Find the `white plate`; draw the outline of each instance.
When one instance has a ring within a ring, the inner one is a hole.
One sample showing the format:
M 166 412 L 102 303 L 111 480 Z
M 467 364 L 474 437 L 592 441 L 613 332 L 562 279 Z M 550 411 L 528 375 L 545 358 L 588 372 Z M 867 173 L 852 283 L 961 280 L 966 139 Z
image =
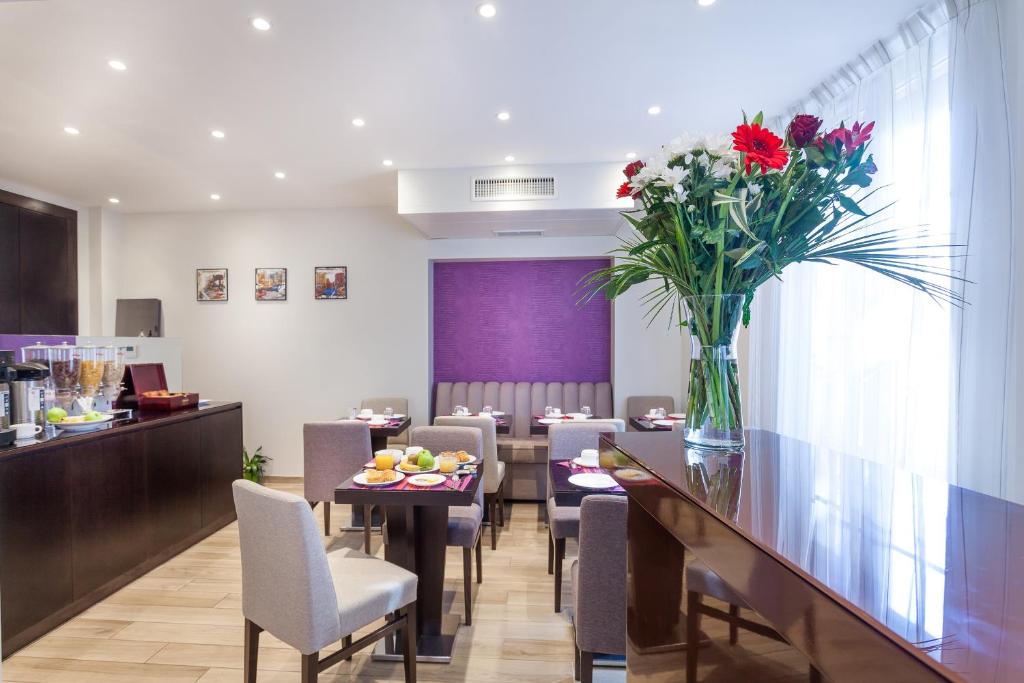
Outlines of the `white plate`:
M 396 413 L 391 416 L 391 419 L 403 419 L 405 418 L 405 414 L 400 414 Z M 387 416 L 384 417 L 387 419 Z
M 447 479 L 443 475 L 435 474 L 421 474 L 410 476 L 409 483 L 416 486 L 427 487 L 435 486 L 443 483 Z
M 582 413 L 568 413 L 567 417 L 573 420 L 585 420 L 591 417 Z
M 82 432 L 89 431 L 98 427 L 105 425 L 113 420 L 113 416 L 108 414 L 102 418 L 104 419 L 85 422 L 63 423 L 54 423 L 57 428 L 70 432 Z
M 561 418 L 542 418 L 538 420 L 540 424 L 548 425 L 557 424 L 564 422 Z
M 390 482 L 370 483 L 367 482 L 365 472 L 361 472 L 353 477 L 353 481 L 358 484 L 371 487 L 390 486 L 402 481 L 406 476 L 400 471 L 396 473 L 396 479 Z
M 609 489 L 618 485 L 611 476 L 601 473 L 581 473 L 573 475 L 568 478 L 569 483 L 571 483 L 582 488 L 593 489 Z
M 505 411 L 500 411 L 496 410 L 491 412 L 491 415 L 495 417 L 500 417 L 505 415 Z
M 650 413 L 649 413 L 642 416 L 650 420 L 660 419 L 657 417 L 659 416 Z
M 671 413 L 667 416 L 676 420 L 685 420 L 685 414 L 679 413 Z
M 371 415 L 367 415 L 357 414 L 355 419 L 363 420 L 367 421 L 372 419 L 374 417 Z
M 653 425 L 671 427 L 678 421 L 673 420 L 661 419 L 657 419 L 652 421 Z
M 434 466 L 428 470 L 419 470 L 418 473 L 425 473 L 437 472 L 439 469 L 439 465 L 436 458 L 435 459 Z M 395 471 L 403 472 L 406 474 L 413 475 L 417 474 L 417 472 L 406 471 L 399 468 L 396 463 Z
M 599 467 L 599 460 L 586 460 L 581 457 L 575 457 L 571 462 L 582 467 Z
M 379 420 L 375 418 L 368 421 L 367 425 L 374 426 L 384 426 L 388 424 L 388 421 L 383 419 Z

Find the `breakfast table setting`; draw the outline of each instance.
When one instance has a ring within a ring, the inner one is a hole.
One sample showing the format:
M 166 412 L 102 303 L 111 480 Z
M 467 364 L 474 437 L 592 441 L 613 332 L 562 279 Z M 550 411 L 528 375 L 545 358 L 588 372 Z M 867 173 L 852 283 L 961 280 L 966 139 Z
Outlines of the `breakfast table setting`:
M 686 416 L 682 413 L 666 413 L 665 409 L 658 408 L 650 411 L 645 415 L 630 417 L 629 424 L 638 431 L 648 432 L 665 431 L 672 431 L 677 423 L 685 421 Z
M 579 412 L 566 413 L 562 413 L 559 408 L 549 406 L 545 408 L 544 413 L 531 416 L 530 431 L 530 435 L 547 435 L 550 425 L 571 421 L 599 420 L 604 418 L 593 414 L 589 406 L 583 406 Z
M 614 464 L 601 457 L 597 449 L 583 449 L 578 457 L 566 460 L 549 460 L 549 472 L 552 491 L 556 504 L 563 506 L 579 506 L 585 497 L 592 494 L 625 495 L 625 490 L 609 475 L 609 468 L 614 469 Z
M 436 454 L 415 446 L 404 449 L 380 449 L 374 452 L 374 458 L 335 488 L 334 502 L 360 508 L 365 505 L 380 506 L 387 524 L 386 559 L 418 575 L 417 594 L 417 661 L 444 663 L 450 662 L 460 621 L 459 615 L 445 613 L 443 605 L 444 576 L 449 508 L 472 505 L 482 482 L 484 463 L 480 454 L 471 454 L 464 451 L 448 451 Z M 374 650 L 373 659 L 400 660 L 402 655 L 389 638 Z

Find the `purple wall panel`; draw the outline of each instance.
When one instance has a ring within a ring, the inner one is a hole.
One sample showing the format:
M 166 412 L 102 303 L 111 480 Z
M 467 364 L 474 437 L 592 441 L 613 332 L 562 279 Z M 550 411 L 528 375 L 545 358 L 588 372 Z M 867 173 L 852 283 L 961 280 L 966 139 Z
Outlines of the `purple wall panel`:
M 435 262 L 433 266 L 433 347 L 434 381 L 611 381 L 611 304 L 600 296 L 581 306 L 577 304 L 580 279 L 589 272 L 608 265 L 609 259 L 537 260 Z
M 0 334 L 0 350 L 11 350 L 15 351 L 15 362 L 21 362 L 21 356 L 20 349 L 26 346 L 30 346 L 39 342 L 49 345 L 54 345 L 66 342 L 70 345 L 76 344 L 76 336 L 56 335 L 30 335 Z

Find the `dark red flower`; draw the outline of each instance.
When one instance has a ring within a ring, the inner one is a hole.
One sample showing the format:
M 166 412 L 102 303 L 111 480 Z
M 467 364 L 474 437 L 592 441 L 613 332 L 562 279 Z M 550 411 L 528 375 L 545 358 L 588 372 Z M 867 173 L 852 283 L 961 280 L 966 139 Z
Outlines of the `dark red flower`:
M 626 180 L 628 181 L 623 182 L 618 189 L 616 194 L 616 198 L 623 198 L 631 196 L 632 192 L 632 188 L 630 186 L 630 181 Z
M 643 162 L 639 160 L 632 162 L 626 166 L 623 172 L 627 179 L 631 179 L 645 166 Z
M 763 171 L 769 168 L 780 169 L 785 165 L 788 159 L 788 153 L 783 147 L 783 140 L 769 130 L 757 124 L 744 124 L 738 126 L 733 134 L 734 150 L 745 153 L 746 171 L 749 175 L 753 163 L 758 164 Z
M 822 123 L 821 119 L 812 115 L 804 114 L 798 114 L 791 122 L 789 128 L 789 135 L 795 146 L 801 148 L 807 146 L 815 137 Z

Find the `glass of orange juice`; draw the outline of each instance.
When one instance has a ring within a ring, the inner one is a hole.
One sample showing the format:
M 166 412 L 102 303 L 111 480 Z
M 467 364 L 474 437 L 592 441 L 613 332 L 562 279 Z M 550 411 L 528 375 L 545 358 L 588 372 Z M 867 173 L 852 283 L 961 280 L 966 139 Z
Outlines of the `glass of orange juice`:
M 439 457 L 439 472 L 446 474 L 454 473 L 458 466 L 458 458 L 453 455 L 444 455 Z
M 376 452 L 374 456 L 375 468 L 378 470 L 386 470 L 393 469 L 395 464 L 395 454 L 393 450 L 389 449 L 385 449 Z

